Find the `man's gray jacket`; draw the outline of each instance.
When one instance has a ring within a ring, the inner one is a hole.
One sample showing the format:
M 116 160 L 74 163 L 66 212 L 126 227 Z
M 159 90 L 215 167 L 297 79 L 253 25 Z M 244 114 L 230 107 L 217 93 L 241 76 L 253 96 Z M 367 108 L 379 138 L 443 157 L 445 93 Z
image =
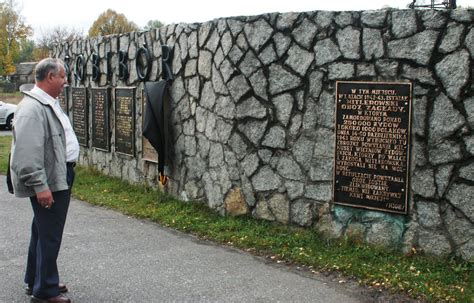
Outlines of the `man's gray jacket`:
M 11 172 L 13 185 L 16 197 L 30 197 L 49 189 L 52 192 L 60 191 L 68 189 L 66 174 L 67 173 L 66 160 L 66 144 L 65 133 L 62 124 L 49 103 L 38 96 L 30 92 L 24 92 L 25 96 L 18 106 L 14 119 L 13 136 L 13 141 L 11 153 Z

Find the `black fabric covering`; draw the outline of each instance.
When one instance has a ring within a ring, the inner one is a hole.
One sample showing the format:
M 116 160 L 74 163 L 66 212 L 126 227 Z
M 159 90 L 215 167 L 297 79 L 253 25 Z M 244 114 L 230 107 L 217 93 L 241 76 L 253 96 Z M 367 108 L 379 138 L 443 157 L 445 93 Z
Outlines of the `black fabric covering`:
M 164 80 L 157 82 L 145 82 L 145 89 L 147 100 L 145 118 L 143 132 L 143 136 L 148 139 L 150 143 L 158 153 L 158 168 L 161 175 L 163 175 L 163 172 L 166 158 L 168 131 L 168 126 L 169 106 L 170 98 L 168 82 Z

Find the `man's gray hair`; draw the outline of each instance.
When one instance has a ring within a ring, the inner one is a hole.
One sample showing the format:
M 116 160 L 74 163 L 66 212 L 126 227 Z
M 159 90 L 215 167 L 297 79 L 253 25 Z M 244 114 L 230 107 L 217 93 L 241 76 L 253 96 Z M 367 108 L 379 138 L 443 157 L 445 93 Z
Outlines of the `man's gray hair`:
M 37 82 L 45 80 L 48 75 L 50 72 L 54 74 L 55 75 L 59 72 L 60 66 L 64 64 L 62 60 L 57 58 L 45 58 L 38 63 L 35 68 L 35 78 Z

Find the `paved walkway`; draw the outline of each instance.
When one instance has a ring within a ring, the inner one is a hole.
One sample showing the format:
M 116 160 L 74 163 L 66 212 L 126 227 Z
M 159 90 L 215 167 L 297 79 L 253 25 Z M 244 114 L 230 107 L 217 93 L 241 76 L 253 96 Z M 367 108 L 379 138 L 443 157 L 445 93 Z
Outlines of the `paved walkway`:
M 362 288 L 348 287 L 323 277 L 304 274 L 290 268 L 267 263 L 262 259 L 240 251 L 211 244 L 193 237 L 164 228 L 156 224 L 128 217 L 113 211 L 93 206 L 81 201 L 72 200 L 59 260 L 60 276 L 70 289 L 68 296 L 75 302 L 267 302 L 363 302 L 372 301 L 363 296 Z M 29 298 L 24 294 L 22 281 L 32 215 L 28 199 L 18 199 L 6 191 L 5 176 L 0 177 L 0 302 L 29 302 Z

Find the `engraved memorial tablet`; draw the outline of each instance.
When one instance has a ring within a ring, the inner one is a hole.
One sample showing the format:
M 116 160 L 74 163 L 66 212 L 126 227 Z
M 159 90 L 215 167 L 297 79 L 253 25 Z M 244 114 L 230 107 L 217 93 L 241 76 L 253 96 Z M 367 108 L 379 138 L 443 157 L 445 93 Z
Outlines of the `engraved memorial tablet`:
M 72 114 L 73 122 L 73 128 L 78 140 L 80 145 L 88 146 L 88 116 L 87 107 L 88 109 L 87 101 L 86 88 L 80 87 L 72 87 L 72 92 L 71 96 L 72 106 L 73 116 Z
M 115 91 L 115 149 L 117 153 L 133 156 L 135 155 L 135 100 L 134 96 L 135 88 L 117 88 Z
M 143 160 L 151 162 L 158 163 L 158 154 L 157 152 L 150 143 L 143 135 L 142 138 L 142 156 Z M 143 129 L 146 113 L 147 102 L 146 93 L 143 89 L 142 92 L 142 129 Z
M 69 106 L 68 98 L 69 86 L 64 86 L 63 91 L 59 94 L 58 98 L 60 106 L 66 115 L 70 114 L 69 113 L 69 109 L 68 104 Z
M 91 91 L 92 113 L 92 147 L 94 147 L 101 150 L 108 151 L 110 150 L 109 123 L 109 88 L 92 88 Z
M 411 119 L 412 87 L 411 83 L 391 83 L 338 81 L 336 85 L 336 135 L 333 191 L 334 203 L 401 214 L 407 214 L 409 160 L 410 130 Z

